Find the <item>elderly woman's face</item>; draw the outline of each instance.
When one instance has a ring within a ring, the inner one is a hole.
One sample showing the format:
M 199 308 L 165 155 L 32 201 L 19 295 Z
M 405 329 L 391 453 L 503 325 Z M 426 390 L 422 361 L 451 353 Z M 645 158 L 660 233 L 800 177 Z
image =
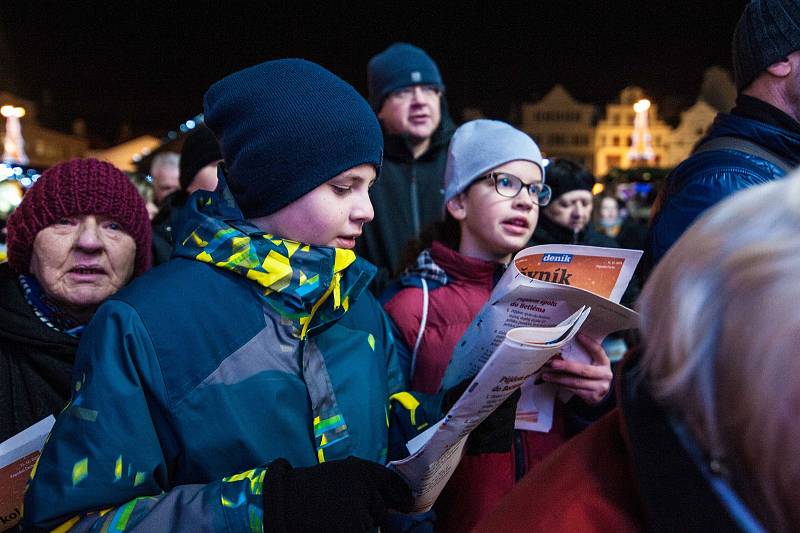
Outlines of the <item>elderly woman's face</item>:
M 136 247 L 134 239 L 114 220 L 98 215 L 83 215 L 63 218 L 40 231 L 35 237 L 30 265 L 30 270 L 39 282 L 47 296 L 60 306 L 78 316 L 93 312 L 101 302 L 124 286 L 133 275 Z

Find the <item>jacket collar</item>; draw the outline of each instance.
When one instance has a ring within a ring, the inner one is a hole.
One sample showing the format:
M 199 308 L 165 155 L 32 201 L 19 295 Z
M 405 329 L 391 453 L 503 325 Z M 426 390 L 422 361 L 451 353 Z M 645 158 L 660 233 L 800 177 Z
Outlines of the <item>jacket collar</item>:
M 173 255 L 207 263 L 247 279 L 259 288 L 258 292 L 272 308 L 284 317 L 292 321 L 294 334 L 302 340 L 309 331 L 340 318 L 367 286 L 377 269 L 369 263 L 357 258 L 352 250 L 310 245 L 273 237 L 244 220 L 224 180 L 224 176 L 220 175 L 220 184 L 215 192 L 198 191 L 188 201 Z
M 772 105 L 760 99 L 744 94 L 740 94 L 736 100 L 736 105 L 730 114 L 741 116 L 758 121 L 796 134 L 800 134 L 800 123 L 783 111 Z
M 800 165 L 800 134 L 757 120 L 735 114 L 726 114 L 720 113 L 716 118 L 708 134 L 697 146 L 708 140 L 719 137 L 730 137 L 743 138 L 761 146 L 793 165 Z
M 647 519 L 653 531 L 759 531 L 763 530 L 729 485 L 711 471 L 700 448 L 687 430 L 663 411 L 649 394 L 638 367 L 639 352 L 628 354 L 623 364 L 617 398 L 621 408 L 622 432 L 630 453 Z
M 456 280 L 473 284 L 487 285 L 491 288 L 494 284 L 498 270 L 505 271 L 504 266 L 498 263 L 465 256 L 441 242 L 433 241 L 431 249 L 431 256 L 437 265 L 446 271 L 451 281 Z
M 572 229 L 563 226 L 553 221 L 541 212 L 532 240 L 539 244 L 578 244 L 584 241 L 585 234 L 591 223 L 590 223 L 581 231 L 577 233 L 573 232 Z

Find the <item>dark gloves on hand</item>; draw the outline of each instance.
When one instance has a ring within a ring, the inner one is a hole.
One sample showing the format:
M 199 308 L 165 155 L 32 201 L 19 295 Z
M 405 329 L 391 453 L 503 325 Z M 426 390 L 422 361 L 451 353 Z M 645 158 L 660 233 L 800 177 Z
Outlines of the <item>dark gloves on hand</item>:
M 348 532 L 367 531 L 383 522 L 389 508 L 409 513 L 413 504 L 412 492 L 399 475 L 380 464 L 352 457 L 343 460 L 326 462 L 312 467 L 294 468 L 284 459 L 278 459 L 269 464 L 263 486 L 264 518 L 264 530 L 282 533 L 313 531 Z
M 482 422 L 474 429 L 467 440 L 466 453 L 470 455 L 477 455 L 485 453 L 502 453 L 509 452 L 513 444 L 517 404 L 522 392 L 518 389 L 505 400 Z
M 471 432 L 466 444 L 466 454 L 471 455 L 478 455 L 484 453 L 500 453 L 509 452 L 513 444 L 514 434 L 514 426 L 517 404 L 521 393 L 518 388 L 482 422 Z M 457 400 L 467 389 L 473 378 L 467 378 L 445 392 L 442 403 L 444 413 L 448 411 Z

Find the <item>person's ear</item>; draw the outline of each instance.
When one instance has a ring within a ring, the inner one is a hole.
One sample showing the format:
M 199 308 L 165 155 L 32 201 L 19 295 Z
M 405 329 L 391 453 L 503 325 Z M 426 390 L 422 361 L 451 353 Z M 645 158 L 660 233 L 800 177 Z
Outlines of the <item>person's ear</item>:
M 784 57 L 779 61 L 772 64 L 768 66 L 766 70 L 772 75 L 776 77 L 785 77 L 792 73 L 793 70 L 798 68 L 797 63 L 792 61 L 789 57 Z
M 458 221 L 466 219 L 467 213 L 465 193 L 461 192 L 449 200 L 446 205 L 447 210 L 454 219 Z

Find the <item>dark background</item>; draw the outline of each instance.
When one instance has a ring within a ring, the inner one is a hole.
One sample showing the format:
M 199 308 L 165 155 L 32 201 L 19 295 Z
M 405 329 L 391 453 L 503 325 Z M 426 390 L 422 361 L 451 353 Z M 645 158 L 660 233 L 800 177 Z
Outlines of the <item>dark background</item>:
M 231 72 L 265 60 L 282 57 L 302 57 L 318 62 L 366 93 L 366 65 L 370 57 L 395 41 L 408 41 L 425 49 L 438 63 L 446 84 L 448 101 L 457 119 L 463 106 L 481 107 L 488 116 L 508 119 L 517 102 L 542 97 L 554 83 L 562 82 L 577 99 L 598 104 L 613 100 L 624 86 L 637 83 L 656 99 L 681 98 L 690 104 L 698 93 L 704 69 L 715 64 L 730 69 L 731 33 L 746 1 L 588 2 L 557 0 L 548 2 L 528 1 L 523 9 L 506 3 L 374 2 L 359 10 L 346 2 L 194 2 L 50 2 L 0 0 L 0 88 L 39 102 L 39 122 L 68 132 L 72 119 L 84 117 L 96 145 L 117 142 L 122 121 L 129 122 L 131 135 L 147 132 L 161 135 L 202 110 L 202 94 L 212 82 Z

